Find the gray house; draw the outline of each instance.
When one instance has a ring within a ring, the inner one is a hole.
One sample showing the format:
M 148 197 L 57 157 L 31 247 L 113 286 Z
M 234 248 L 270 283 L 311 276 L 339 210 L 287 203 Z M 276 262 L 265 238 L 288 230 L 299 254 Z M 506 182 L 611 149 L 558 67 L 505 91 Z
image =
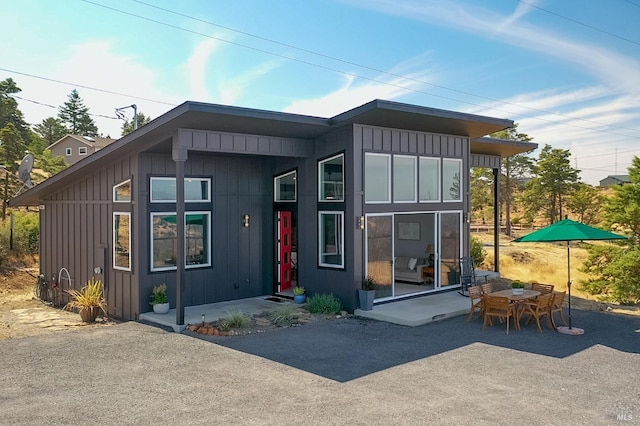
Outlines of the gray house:
M 74 164 L 81 160 L 105 147 L 115 141 L 115 139 L 100 137 L 95 137 L 75 135 L 68 134 L 58 140 L 47 147 L 51 152 L 53 157 L 58 156 L 63 157 L 67 164 Z
M 599 181 L 599 187 L 609 187 L 617 185 L 622 185 L 631 183 L 629 175 L 608 175 L 607 177 Z
M 491 139 L 482 136 L 513 126 L 513 121 L 377 100 L 330 118 L 324 118 L 192 102 L 186 102 L 10 201 L 11 206 L 40 205 L 40 269 L 49 277 L 66 267 L 71 277 L 71 287 L 80 288 L 92 275 L 104 281 L 110 315 L 125 319 L 137 319 L 140 313 L 152 310 L 148 302 L 154 284 L 168 284 L 171 307 L 177 307 L 180 318 L 182 307 L 264 295 L 288 294 L 297 282 L 311 293 L 334 293 L 350 311 L 357 308 L 357 290 L 366 274 L 376 279 L 376 301 L 387 301 L 459 287 L 458 260 L 469 251 L 469 168 L 488 167 L 499 177 L 500 158 L 532 150 L 537 144 Z

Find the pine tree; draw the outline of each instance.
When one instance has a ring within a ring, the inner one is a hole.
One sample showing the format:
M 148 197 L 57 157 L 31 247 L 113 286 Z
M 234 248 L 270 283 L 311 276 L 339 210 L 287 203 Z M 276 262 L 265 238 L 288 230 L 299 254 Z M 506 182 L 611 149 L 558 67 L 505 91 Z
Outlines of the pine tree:
M 5 127 L 0 130 L 0 140 L 2 143 L 0 146 L 0 163 L 5 167 L 2 210 L 2 218 L 4 221 L 6 214 L 6 202 L 9 198 L 10 189 L 12 190 L 16 183 L 15 177 L 19 167 L 19 162 L 23 157 L 25 153 L 26 147 L 19 131 L 13 123 L 8 123 Z M 14 177 L 10 182 L 10 176 Z
M 133 119 L 131 122 L 127 119 L 122 126 L 122 130 L 121 135 L 124 136 L 134 131 L 134 125 L 135 121 Z M 145 115 L 141 112 L 137 113 L 138 128 L 139 128 L 147 124 L 151 121 L 151 117 Z
M 77 91 L 74 88 L 68 97 L 68 101 L 63 104 L 59 109 L 58 118 L 62 124 L 66 127 L 69 133 L 77 135 L 88 136 L 98 136 L 98 130 L 93 120 L 89 114 L 89 108 L 85 106 Z
M 34 131 L 41 137 L 45 140 L 46 145 L 44 146 L 49 146 L 63 137 L 67 134 L 67 130 L 60 120 L 54 117 L 50 117 L 45 119 L 39 124 L 33 126 Z

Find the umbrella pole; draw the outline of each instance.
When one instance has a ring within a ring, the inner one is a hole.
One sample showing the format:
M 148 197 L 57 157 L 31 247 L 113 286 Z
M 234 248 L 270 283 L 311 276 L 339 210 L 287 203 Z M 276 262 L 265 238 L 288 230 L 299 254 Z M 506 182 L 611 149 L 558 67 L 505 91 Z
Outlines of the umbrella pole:
M 569 328 L 571 331 L 572 327 L 571 306 L 571 281 L 570 274 L 571 276 L 570 269 L 570 241 L 567 241 L 567 255 L 568 261 L 567 259 L 568 271 L 567 269 L 568 275 L 568 280 L 567 284 L 568 290 L 568 308 L 569 324 Z

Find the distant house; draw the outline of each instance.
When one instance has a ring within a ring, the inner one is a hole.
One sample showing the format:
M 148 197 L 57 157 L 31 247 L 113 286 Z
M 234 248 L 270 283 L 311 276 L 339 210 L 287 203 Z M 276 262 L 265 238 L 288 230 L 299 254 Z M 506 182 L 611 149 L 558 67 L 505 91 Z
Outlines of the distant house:
M 68 164 L 74 164 L 89 155 L 101 149 L 115 141 L 115 139 L 99 137 L 95 137 L 75 135 L 68 134 L 46 148 L 52 151 L 52 156 L 62 156 Z
M 40 205 L 40 269 L 48 278 L 65 268 L 70 273 L 72 286 L 79 289 L 92 275 L 104 282 L 110 316 L 134 320 L 152 308 L 148 300 L 154 286 L 165 283 L 169 289 L 169 301 L 180 317 L 183 307 L 258 296 L 287 295 L 298 281 L 311 294 L 334 294 L 350 312 L 358 307 L 357 291 L 366 275 L 376 279 L 376 304 L 460 287 L 459 259 L 470 254 L 470 168 L 489 168 L 499 177 L 502 158 L 536 149 L 537 144 L 482 137 L 513 126 L 514 121 L 405 104 L 376 100 L 330 118 L 325 118 L 188 101 L 9 201 L 11 206 Z M 494 201 L 497 205 L 499 180 L 494 180 Z
M 629 175 L 610 175 L 605 178 L 600 180 L 599 187 L 610 187 L 616 185 L 622 185 L 631 183 L 630 178 L 629 180 Z

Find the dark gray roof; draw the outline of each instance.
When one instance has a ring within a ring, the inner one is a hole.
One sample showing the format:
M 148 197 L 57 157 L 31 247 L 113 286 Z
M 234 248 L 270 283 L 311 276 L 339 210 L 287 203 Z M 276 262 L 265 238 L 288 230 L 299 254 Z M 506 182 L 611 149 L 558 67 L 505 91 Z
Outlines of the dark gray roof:
M 302 139 L 314 139 L 338 127 L 355 123 L 359 124 L 464 136 L 472 138 L 471 153 L 506 156 L 535 149 L 536 144 L 517 143 L 481 137 L 513 126 L 514 121 L 381 100 L 375 100 L 331 118 L 326 118 L 264 110 L 187 101 L 125 136 L 11 200 L 10 205 L 34 205 L 42 197 L 43 191 L 61 187 L 73 181 L 82 170 L 95 169 L 112 160 L 114 156 L 124 156 L 147 150 L 171 150 L 170 136 L 179 128 L 217 131 Z

